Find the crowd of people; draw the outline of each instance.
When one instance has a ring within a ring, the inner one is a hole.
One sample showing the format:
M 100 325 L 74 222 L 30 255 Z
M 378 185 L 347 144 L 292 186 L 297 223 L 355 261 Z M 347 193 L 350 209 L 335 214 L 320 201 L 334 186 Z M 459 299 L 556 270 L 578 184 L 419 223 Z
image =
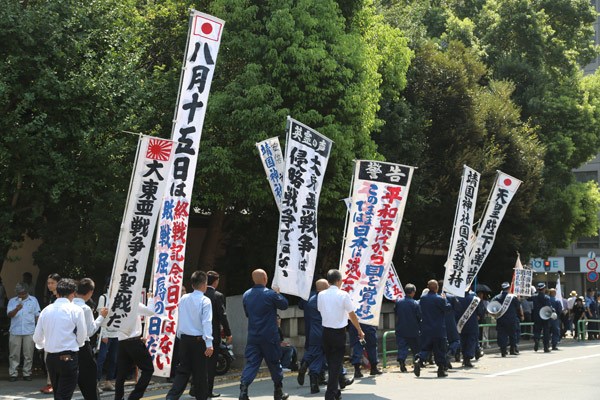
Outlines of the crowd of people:
M 23 380 L 31 380 L 35 348 L 42 351 L 47 374 L 47 386 L 41 389 L 45 393 L 53 393 L 55 399 L 70 399 L 78 385 L 84 399 L 98 399 L 101 391 L 114 391 L 116 400 L 123 400 L 125 382 L 137 366 L 139 377 L 127 399 L 136 400 L 142 398 L 154 372 L 152 360 L 145 344 L 140 317 L 154 315 L 152 301 L 137 306 L 136 327 L 130 334 L 100 326 L 108 313 L 108 295 L 105 291 L 95 304 L 91 301 L 96 285 L 89 277 L 76 281 L 52 273 L 47 279 L 48 297 L 44 309 L 33 295 L 30 276 L 26 276 L 15 288 L 16 296 L 7 301 L 5 313 L 10 320 L 9 359 L 9 381 L 16 382 L 20 368 Z M 441 281 L 431 280 L 416 301 L 417 286 L 408 283 L 404 289 L 405 296 L 395 302 L 397 358 L 401 373 L 407 373 L 410 365 L 417 378 L 426 364 L 436 364 L 438 377 L 444 378 L 455 360 L 465 368 L 473 368 L 472 360 L 482 357 L 487 334 L 479 325 L 487 321 L 490 312 L 496 321 L 497 341 L 502 357 L 519 354 L 519 341 L 530 333 L 520 329 L 520 322 L 533 321 L 534 350 L 548 352 L 558 349 L 559 341 L 568 334 L 579 338 L 578 321 L 598 319 L 598 294 L 589 288 L 585 298 L 572 291 L 567 299 L 557 298 L 555 289 L 547 289 L 545 283 L 537 283 L 535 294 L 529 298 L 520 298 L 510 293 L 510 283 L 503 283 L 499 294 L 490 299 L 483 293 L 466 292 L 463 298 L 444 293 Z M 369 375 L 380 375 L 376 327 L 360 323 L 349 295 L 341 289 L 342 275 L 336 268 L 329 271 L 326 279 L 318 279 L 308 300 L 299 304 L 304 311 L 305 333 L 305 350 L 298 366 L 296 349 L 284 340 L 278 311 L 288 309 L 288 300 L 276 288 L 267 289 L 268 275 L 263 269 L 252 271 L 253 286 L 243 294 L 243 306 L 248 322 L 245 364 L 241 375 L 239 400 L 249 400 L 250 387 L 264 359 L 274 383 L 274 400 L 284 400 L 289 397 L 283 390 L 283 369 L 294 363 L 299 385 L 304 385 L 308 373 L 311 394 L 320 392 L 320 385 L 326 384 L 325 400 L 341 399 L 341 390 L 363 376 L 362 366 L 367 363 Z M 225 308 L 225 296 L 217 290 L 219 273 L 196 271 L 191 276 L 192 292 L 182 295 L 179 304 L 179 320 L 171 376 L 172 387 L 166 395 L 166 399 L 180 399 L 191 377 L 190 395 L 199 400 L 220 397 L 214 390 L 217 353 L 222 337 L 231 344 L 232 336 Z M 592 320 L 588 324 L 588 340 L 598 339 L 598 325 Z M 343 361 L 348 345 L 353 372 L 346 371 Z M 406 363 L 411 352 L 412 363 Z

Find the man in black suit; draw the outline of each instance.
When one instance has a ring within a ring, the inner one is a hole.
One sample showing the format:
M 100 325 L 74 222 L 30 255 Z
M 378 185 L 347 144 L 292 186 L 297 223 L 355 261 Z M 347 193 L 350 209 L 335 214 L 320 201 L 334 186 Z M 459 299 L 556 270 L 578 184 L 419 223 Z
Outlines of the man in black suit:
M 214 271 L 208 271 L 208 286 L 205 294 L 211 301 L 213 314 L 212 323 L 213 345 L 215 349 L 215 355 L 208 359 L 208 397 L 215 398 L 221 395 L 213 392 L 214 380 L 216 373 L 216 368 L 218 357 L 218 351 L 221 339 L 221 325 L 225 334 L 227 343 L 231 343 L 232 339 L 232 335 L 227 317 L 225 306 L 226 301 L 224 295 L 215 289 L 218 287 L 220 275 Z

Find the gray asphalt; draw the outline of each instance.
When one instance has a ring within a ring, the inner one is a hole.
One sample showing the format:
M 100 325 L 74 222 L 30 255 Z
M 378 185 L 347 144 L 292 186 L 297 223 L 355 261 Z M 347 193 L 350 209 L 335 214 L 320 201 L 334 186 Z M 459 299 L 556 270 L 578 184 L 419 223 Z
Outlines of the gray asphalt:
M 342 398 L 349 400 L 389 400 L 430 397 L 447 400 L 471 398 L 513 400 L 563 397 L 567 400 L 600 400 L 600 341 L 581 342 L 567 341 L 560 349 L 547 354 L 524 348 L 519 356 L 510 356 L 503 358 L 498 354 L 488 354 L 475 363 L 475 368 L 465 369 L 456 365 L 447 378 L 437 378 L 435 367 L 424 368 L 419 379 L 411 373 L 401 374 L 395 362 L 386 369 L 383 375 L 375 377 L 366 376 L 345 389 Z M 0 382 L 0 400 L 52 399 L 52 396 L 41 394 L 36 390 L 46 382 L 41 377 L 31 382 L 18 381 L 14 383 Z M 295 373 L 285 373 L 284 390 L 290 394 L 290 399 L 315 399 L 324 397 L 324 387 L 320 394 L 309 394 L 308 379 L 303 387 L 298 385 Z M 269 378 L 259 378 L 250 387 L 250 400 L 264 400 L 273 398 L 273 385 Z M 221 380 L 214 390 L 222 394 L 221 399 L 237 399 L 239 394 L 239 375 L 233 375 Z M 146 400 L 164 399 L 170 385 L 157 383 L 152 385 L 146 393 Z M 104 393 L 103 398 L 112 398 L 112 393 Z M 181 399 L 186 400 L 193 399 L 186 394 Z M 81 399 L 80 393 L 76 393 L 74 399 Z

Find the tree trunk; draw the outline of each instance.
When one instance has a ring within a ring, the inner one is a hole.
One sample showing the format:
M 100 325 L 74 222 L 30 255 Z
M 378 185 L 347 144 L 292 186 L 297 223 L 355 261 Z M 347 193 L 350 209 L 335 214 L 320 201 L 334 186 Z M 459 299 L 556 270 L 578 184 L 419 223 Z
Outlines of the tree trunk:
M 218 210 L 213 212 L 209 220 L 205 239 L 203 243 L 198 262 L 198 269 L 205 270 L 214 269 L 216 260 L 220 254 L 221 247 L 223 240 L 223 230 L 226 216 L 224 210 Z

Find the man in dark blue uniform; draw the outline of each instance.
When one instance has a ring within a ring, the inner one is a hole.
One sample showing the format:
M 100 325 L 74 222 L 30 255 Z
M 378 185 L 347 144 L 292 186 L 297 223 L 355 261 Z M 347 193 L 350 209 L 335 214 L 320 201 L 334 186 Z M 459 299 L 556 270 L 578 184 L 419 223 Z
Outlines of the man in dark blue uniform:
M 462 365 L 467 368 L 473 367 L 471 360 L 475 355 L 478 344 L 479 330 L 478 316 L 477 315 L 476 308 L 479 303 L 478 298 L 475 300 L 476 296 L 474 292 L 470 291 L 467 291 L 464 297 L 457 300 L 459 304 L 456 314 L 456 319 L 459 324 L 461 319 L 466 312 L 470 312 L 471 314 L 461 327 L 457 324 L 457 329 L 460 328 L 460 339 L 463 361 Z M 470 307 L 472 303 L 475 308 L 471 309 Z
M 457 329 L 456 322 L 456 314 L 460 306 L 460 305 L 456 297 L 450 294 L 446 294 L 446 301 L 451 307 L 453 311 L 445 314 L 445 320 L 447 343 L 446 369 L 452 368 L 451 361 L 453 355 L 458 363 L 459 362 L 461 345 L 460 339 L 460 335 Z M 438 280 L 438 294 L 442 295 L 443 289 L 443 280 Z
M 507 353 L 507 346 L 510 345 L 510 355 L 517 355 L 518 351 L 516 337 L 517 339 L 517 327 L 519 324 L 519 320 L 522 320 L 522 314 L 519 302 L 516 296 L 509 294 L 510 284 L 511 283 L 505 282 L 501 284 L 502 292 L 493 298 L 492 301 L 496 301 L 502 305 L 506 300 L 508 306 L 502 315 L 496 315 L 497 344 L 500 348 L 502 357 L 506 357 Z M 509 300 L 507 300 L 507 296 L 510 296 Z
M 533 302 L 533 309 L 532 313 L 534 324 L 534 351 L 538 351 L 539 347 L 539 342 L 541 334 L 543 334 L 543 338 L 544 352 L 550 352 L 549 341 L 550 321 L 542 319 L 540 312 L 541 308 L 545 306 L 551 306 L 550 299 L 545 293 L 546 291 L 546 287 L 545 283 L 541 282 L 537 284 L 537 294 L 531 297 L 531 301 Z
M 405 363 L 409 348 L 413 354 L 413 361 L 415 360 L 420 350 L 420 342 L 419 338 L 420 334 L 421 314 L 419 304 L 413 299 L 416 292 L 416 286 L 410 283 L 404 287 L 405 298 L 396 300 L 395 307 L 395 330 L 398 353 L 397 358 L 400 366 L 401 372 L 408 372 Z
M 428 352 L 433 351 L 435 362 L 438 367 L 437 377 L 447 377 L 445 369 L 447 363 L 446 358 L 446 337 L 445 314 L 450 313 L 452 309 L 445 299 L 445 294 L 439 295 L 437 293 L 439 286 L 437 280 L 430 280 L 428 283 L 429 292 L 420 298 L 419 302 L 422 316 L 421 335 L 421 352 L 418 360 L 415 361 L 415 365 L 414 372 L 416 376 L 420 376 L 420 361 Z
M 244 293 L 243 298 L 244 310 L 248 319 L 248 326 L 247 343 L 245 351 L 246 363 L 242 372 L 239 400 L 249 400 L 248 393 L 248 388 L 255 378 L 263 359 L 266 363 L 274 383 L 274 400 L 286 400 L 290 396 L 284 393 L 282 388 L 283 374 L 280 362 L 281 356 L 280 339 L 277 324 L 277 310 L 284 310 L 288 308 L 288 300 L 279 293 L 277 288 L 273 290 L 266 288 L 268 277 L 266 272 L 261 269 L 257 269 L 252 272 L 253 287 Z
M 370 364 L 370 375 L 379 375 L 383 373 L 377 366 L 378 362 L 377 349 L 377 327 L 364 324 L 361 323 L 360 326 L 364 333 L 365 344 L 364 348 L 367 352 L 367 356 Z M 363 376 L 361 368 L 363 354 L 363 346 L 360 342 L 356 328 L 351 324 L 349 324 L 349 342 L 352 350 L 351 361 L 355 369 L 354 374 L 354 378 L 362 378 Z
M 323 331 L 321 314 L 318 310 L 318 293 L 328 288 L 329 284 L 326 279 L 321 279 L 316 282 L 316 287 L 317 293 L 314 293 L 304 305 L 304 317 L 308 322 L 309 330 L 306 334 L 309 345 L 305 352 L 303 359 L 306 364 L 306 368 L 309 372 L 310 388 L 312 394 L 319 392 L 319 376 L 323 370 L 325 361 L 325 357 L 322 340 Z M 304 375 L 299 371 L 297 380 L 300 385 L 304 385 Z
M 562 313 L 562 303 L 556 297 L 556 289 L 550 289 L 549 294 L 551 306 L 558 317 L 555 319 L 550 319 L 550 324 L 551 340 L 552 350 L 558 350 L 557 346 L 560 340 L 561 336 L 561 331 L 560 327 L 561 325 L 561 321 L 559 317 Z

